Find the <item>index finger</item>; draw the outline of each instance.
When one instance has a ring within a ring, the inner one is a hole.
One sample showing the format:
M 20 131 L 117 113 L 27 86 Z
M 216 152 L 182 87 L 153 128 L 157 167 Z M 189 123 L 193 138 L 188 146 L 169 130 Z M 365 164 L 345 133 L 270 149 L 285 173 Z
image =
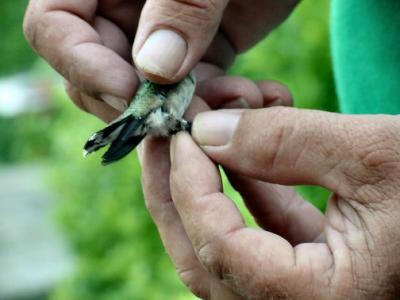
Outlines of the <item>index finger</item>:
M 99 99 L 103 95 L 111 96 L 128 101 L 132 96 L 138 83 L 138 79 L 132 66 L 114 51 L 103 45 L 102 39 L 91 24 L 95 21 L 98 0 L 36 0 L 30 1 L 24 23 L 24 31 L 28 40 L 34 49 L 42 56 L 61 74 L 70 82 L 84 92 Z M 117 38 L 124 40 L 124 34 L 114 25 Z

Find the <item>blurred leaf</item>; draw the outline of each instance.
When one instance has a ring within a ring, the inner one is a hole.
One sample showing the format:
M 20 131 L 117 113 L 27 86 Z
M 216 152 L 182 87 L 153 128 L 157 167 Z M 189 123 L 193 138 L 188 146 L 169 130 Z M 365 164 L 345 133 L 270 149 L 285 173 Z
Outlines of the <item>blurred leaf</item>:
M 29 114 L 20 116 L 16 118 L 0 118 L 0 163 L 20 162 L 43 158 L 49 155 L 49 149 L 51 142 L 51 136 L 46 133 L 52 126 L 54 120 L 51 114 L 44 113 L 39 115 L 35 115 Z
M 28 47 L 22 32 L 22 24 L 25 8 L 27 5 L 27 0 L 14 0 L 12 1 L 0 1 L 0 8 L 1 16 L 0 20 L 1 36 L 0 48 L 1 46 L 0 76 L 7 74 L 13 73 L 27 69 L 34 61 L 37 55 Z
M 279 81 L 287 85 L 294 95 L 295 103 L 297 107 L 337 111 L 338 107 L 336 99 L 331 62 L 329 42 L 329 0 L 303 1 L 294 14 L 265 40 L 248 52 L 240 57 L 232 68 L 231 73 L 245 76 L 257 80 L 271 79 Z

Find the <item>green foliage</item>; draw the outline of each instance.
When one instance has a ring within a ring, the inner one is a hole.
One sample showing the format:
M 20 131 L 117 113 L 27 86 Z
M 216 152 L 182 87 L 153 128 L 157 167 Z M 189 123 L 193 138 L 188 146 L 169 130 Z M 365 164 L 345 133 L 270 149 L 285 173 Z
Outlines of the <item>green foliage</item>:
M 43 112 L 29 113 L 28 112 L 12 117 L 6 117 L 0 116 L 0 164 L 9 163 L 19 163 L 41 159 L 46 159 L 50 157 L 50 149 L 52 142 L 52 129 L 60 113 L 50 102 L 49 105 Z M 49 90 L 42 95 L 52 94 L 51 87 L 56 81 L 54 78 L 55 74 L 43 61 L 37 60 L 29 70 L 30 76 L 39 84 L 44 86 L 48 84 Z M 15 99 L 6 99 L 11 102 Z M 14 64 L 11 60 L 10 64 Z
M 55 115 L 47 114 L 35 115 L 29 114 L 13 118 L 4 118 L 0 117 L 0 163 L 20 162 L 45 157 L 49 154 L 48 149 L 50 142 L 50 136 L 45 132 L 50 128 Z M 25 70 L 31 66 L 36 59 L 36 55 L 28 46 L 22 33 L 22 24 L 24 12 L 27 5 L 27 0 L 14 0 L 12 1 L 1 1 L 0 5 L 1 19 L 0 17 L 1 43 L 0 76 L 8 75 L 16 72 Z
M 276 30 L 271 33 L 267 39 L 245 54 L 240 57 L 231 71 L 234 74 L 239 74 L 257 80 L 271 79 L 279 81 L 287 85 L 294 95 L 295 103 L 297 107 L 337 111 L 337 105 L 331 63 L 329 40 L 329 1 L 323 0 L 321 1 L 303 1 L 292 16 Z
M 49 144 L 51 143 L 50 136 L 45 132 L 52 126 L 53 120 L 53 116 L 49 114 L 34 115 L 29 114 L 14 118 L 0 118 L 0 163 L 22 162 L 45 157 L 49 154 Z
M 25 8 L 27 5 L 27 0 L 13 0 L 11 1 L 1 1 L 0 4 L 1 19 L 0 17 L 1 39 L 0 45 L 1 47 L 0 72 L 0 76 L 20 71 L 25 69 L 33 63 L 36 56 L 32 50 L 27 45 L 22 33 L 22 24 Z

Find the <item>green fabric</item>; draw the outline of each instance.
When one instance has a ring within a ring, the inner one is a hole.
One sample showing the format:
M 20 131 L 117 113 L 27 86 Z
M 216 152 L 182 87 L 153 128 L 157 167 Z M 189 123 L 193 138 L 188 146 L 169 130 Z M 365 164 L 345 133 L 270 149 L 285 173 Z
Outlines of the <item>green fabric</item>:
M 332 0 L 332 44 L 335 73 L 338 94 L 342 112 L 347 113 L 365 113 L 374 114 L 378 113 L 395 114 L 400 114 L 400 0 Z

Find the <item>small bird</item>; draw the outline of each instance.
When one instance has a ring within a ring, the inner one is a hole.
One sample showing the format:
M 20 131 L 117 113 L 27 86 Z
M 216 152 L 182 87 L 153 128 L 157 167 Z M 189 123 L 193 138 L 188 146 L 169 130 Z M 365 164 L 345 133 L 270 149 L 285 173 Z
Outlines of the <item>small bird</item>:
M 144 80 L 141 84 L 136 95 L 128 108 L 115 120 L 106 127 L 92 135 L 85 144 L 84 149 L 84 157 L 111 143 L 109 148 L 102 157 L 102 164 L 106 165 L 119 160 L 131 152 L 142 140 L 146 135 L 159 136 L 169 136 L 183 130 L 190 131 L 190 123 L 183 118 L 184 114 L 191 102 L 195 89 L 196 80 L 194 74 L 192 72 L 181 81 L 175 84 L 169 85 L 162 85 L 154 83 L 148 80 Z

